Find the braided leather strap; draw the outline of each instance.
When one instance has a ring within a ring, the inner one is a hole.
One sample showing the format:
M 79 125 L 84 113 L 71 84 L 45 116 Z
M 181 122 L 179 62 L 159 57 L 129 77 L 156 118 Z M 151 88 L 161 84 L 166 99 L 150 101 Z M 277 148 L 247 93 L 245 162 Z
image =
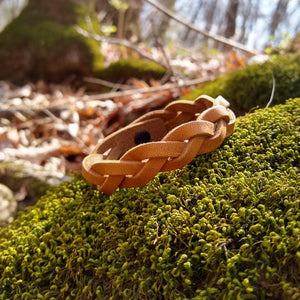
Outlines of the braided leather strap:
M 206 95 L 202 95 L 194 101 L 181 100 L 172 102 L 163 109 L 147 113 L 124 128 L 104 138 L 95 148 L 91 154 L 83 159 L 83 177 L 91 184 L 97 185 L 99 190 L 107 194 L 112 194 L 116 188 L 135 187 L 144 185 L 154 178 L 158 172 L 172 170 L 180 168 L 191 162 L 196 155 L 210 152 L 219 147 L 225 138 L 233 133 L 235 122 L 235 114 L 228 108 L 229 104 L 221 95 L 215 99 Z

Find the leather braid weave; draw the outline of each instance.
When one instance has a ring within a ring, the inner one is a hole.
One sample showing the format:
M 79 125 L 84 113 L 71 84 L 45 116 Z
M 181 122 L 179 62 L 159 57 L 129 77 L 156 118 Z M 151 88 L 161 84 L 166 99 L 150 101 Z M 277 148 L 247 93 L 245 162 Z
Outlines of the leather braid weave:
M 196 155 L 210 152 L 219 147 L 226 138 L 234 132 L 235 114 L 228 108 L 229 104 L 221 95 L 215 99 L 206 95 L 202 95 L 194 101 L 181 100 L 172 102 L 163 109 L 147 113 L 124 128 L 103 139 L 95 148 L 91 154 L 84 158 L 82 174 L 90 184 L 97 185 L 99 190 L 111 195 L 117 188 L 136 187 L 144 185 L 154 178 L 157 173 L 163 171 L 168 171 L 180 168 L 191 162 Z M 137 133 L 146 132 L 151 140 L 137 145 L 135 141 Z

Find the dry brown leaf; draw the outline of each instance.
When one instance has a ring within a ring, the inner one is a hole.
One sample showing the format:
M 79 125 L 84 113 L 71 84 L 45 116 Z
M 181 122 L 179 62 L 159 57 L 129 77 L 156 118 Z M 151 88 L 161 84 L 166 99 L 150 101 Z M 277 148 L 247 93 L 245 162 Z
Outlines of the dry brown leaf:
M 233 71 L 235 70 L 246 66 L 246 60 L 245 58 L 238 55 L 236 51 L 232 50 L 227 58 L 225 63 L 225 67 L 227 72 Z
M 82 118 L 91 118 L 95 116 L 96 116 L 97 110 L 97 108 L 89 106 L 87 106 L 81 109 L 79 108 L 76 109 L 77 112 L 81 119 Z
M 9 148 L 3 149 L 3 153 L 7 155 L 9 157 L 14 158 L 12 157 L 23 159 L 31 162 L 40 165 L 49 157 L 57 155 L 60 153 L 60 144 L 58 140 L 53 140 L 49 143 L 45 143 L 42 145 L 38 147 L 26 147 L 20 146 L 16 149 Z
M 61 148 L 60 149 L 63 155 L 76 155 L 82 153 L 82 149 L 76 145 L 64 145 L 66 146 L 61 146 Z
M 18 131 L 15 127 L 7 127 L 5 128 L 0 128 L 0 143 L 3 142 L 5 142 L 11 144 L 11 146 L 16 147 L 19 145 L 20 141 L 20 139 Z
M 136 88 L 146 88 L 150 86 L 144 81 L 140 79 L 134 78 L 132 78 L 128 80 L 127 83 L 127 84 L 131 84 L 132 85 Z
M 160 86 L 161 86 L 161 82 L 158 80 L 153 79 L 155 78 L 150 78 L 149 83 L 150 81 L 150 86 L 157 86 L 155 87 Z

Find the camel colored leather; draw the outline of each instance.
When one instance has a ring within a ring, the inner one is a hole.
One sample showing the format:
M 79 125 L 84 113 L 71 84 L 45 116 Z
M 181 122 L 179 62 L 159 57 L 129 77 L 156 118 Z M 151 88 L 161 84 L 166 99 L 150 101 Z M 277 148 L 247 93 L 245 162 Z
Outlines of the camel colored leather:
M 209 96 L 203 95 L 193 101 L 181 100 L 172 102 L 163 109 L 147 113 L 124 128 L 104 138 L 83 161 L 83 169 L 82 173 L 85 179 L 91 184 L 97 185 L 99 190 L 107 194 L 111 194 L 119 187 L 123 188 L 143 186 L 155 177 L 158 172 L 168 171 L 181 168 L 191 162 L 196 155 L 211 152 L 220 146 L 226 137 L 233 133 L 236 118 L 234 114 L 229 108 L 229 104 L 221 95 L 215 99 Z M 151 139 L 148 143 L 135 144 L 135 137 L 141 135 L 147 139 L 150 133 Z

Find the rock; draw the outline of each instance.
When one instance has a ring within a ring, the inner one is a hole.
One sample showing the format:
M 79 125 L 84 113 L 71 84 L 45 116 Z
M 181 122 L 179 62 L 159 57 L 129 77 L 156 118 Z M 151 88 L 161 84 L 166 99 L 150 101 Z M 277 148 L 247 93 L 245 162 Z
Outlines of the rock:
M 18 211 L 24 210 L 27 206 L 31 206 L 35 204 L 44 193 L 53 186 L 57 185 L 64 181 L 68 181 L 71 179 L 70 176 L 58 172 L 41 166 L 22 159 L 15 159 L 13 160 L 0 161 L 0 178 L 1 182 L 11 189 L 15 195 L 23 194 L 22 198 L 17 202 L 18 207 Z
M 41 79 L 51 82 L 60 82 L 71 77 L 79 77 L 90 75 L 98 68 L 103 67 L 103 58 L 99 51 L 99 43 L 89 38 L 85 38 L 76 31 L 75 26 L 86 26 L 85 18 L 87 15 L 91 19 L 95 18 L 95 12 L 84 7 L 77 1 L 68 0 L 66 1 L 44 1 L 30 0 L 19 16 L 12 21 L 0 34 L 0 79 L 10 80 L 16 83 L 23 83 L 29 80 L 35 81 Z
M 13 221 L 15 215 L 17 210 L 17 203 L 16 199 L 15 199 L 12 191 L 6 186 L 0 183 L 0 226 L 3 226 L 12 221 Z

